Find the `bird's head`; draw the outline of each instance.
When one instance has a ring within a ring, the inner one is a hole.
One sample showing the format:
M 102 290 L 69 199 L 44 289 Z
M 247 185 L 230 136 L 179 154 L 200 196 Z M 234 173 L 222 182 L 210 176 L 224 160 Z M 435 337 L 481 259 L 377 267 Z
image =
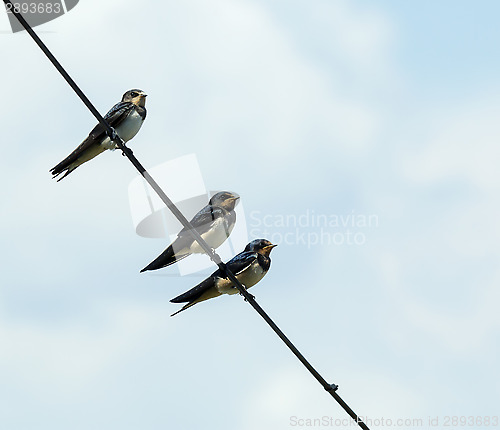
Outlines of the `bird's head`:
M 245 251 L 252 252 L 256 252 L 261 254 L 268 257 L 273 248 L 277 246 L 276 244 L 273 244 L 269 241 L 265 239 L 256 239 L 251 242 L 246 246 Z
M 228 211 L 233 211 L 237 203 L 240 198 L 237 194 L 226 191 L 222 191 L 217 193 L 210 199 L 209 204 L 215 206 L 224 208 Z
M 130 102 L 138 106 L 145 107 L 145 104 L 147 95 L 144 91 L 137 89 L 133 89 L 128 91 L 124 94 L 122 98 L 122 102 Z

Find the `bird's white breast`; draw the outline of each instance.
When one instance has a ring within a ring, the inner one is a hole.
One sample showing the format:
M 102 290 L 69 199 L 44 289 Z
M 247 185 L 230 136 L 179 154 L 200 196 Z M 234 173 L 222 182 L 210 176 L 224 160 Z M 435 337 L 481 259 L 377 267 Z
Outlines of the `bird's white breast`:
M 266 273 L 259 264 L 256 259 L 247 270 L 240 274 L 236 276 L 239 281 L 248 289 L 256 284 L 264 277 Z M 218 291 L 222 294 L 235 294 L 239 292 L 238 289 L 233 286 L 232 282 L 226 279 L 220 278 L 216 281 L 216 287 Z
M 218 218 L 211 229 L 205 233 L 201 235 L 211 248 L 215 249 L 222 245 L 228 237 L 234 227 L 234 223 L 227 225 L 226 221 L 222 218 Z M 196 241 L 190 246 L 190 251 L 193 253 L 204 253 L 204 251 Z
M 137 134 L 140 129 L 142 125 L 143 121 L 141 117 L 135 109 L 128 115 L 128 116 L 120 125 L 115 128 L 115 130 L 122 140 L 126 142 L 130 140 Z M 116 149 L 116 145 L 110 141 L 109 137 L 103 141 L 101 145 L 108 149 Z

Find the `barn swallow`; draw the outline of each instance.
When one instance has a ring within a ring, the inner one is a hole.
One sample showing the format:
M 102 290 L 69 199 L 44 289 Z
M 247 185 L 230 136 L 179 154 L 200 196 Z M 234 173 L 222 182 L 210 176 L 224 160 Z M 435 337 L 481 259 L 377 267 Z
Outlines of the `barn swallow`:
M 127 142 L 137 134 L 146 116 L 146 111 L 145 104 L 147 95 L 141 90 L 133 89 L 126 92 L 123 96 L 121 101 L 113 106 L 104 117 L 108 124 L 113 128 L 123 141 Z M 65 177 L 79 166 L 95 157 L 101 153 L 108 149 L 114 150 L 117 146 L 110 138 L 107 134 L 105 129 L 99 122 L 89 134 L 87 138 L 67 157 L 57 165 L 50 170 L 54 178 L 63 173 L 65 174 L 57 180 L 59 181 Z
M 263 239 L 258 239 L 249 243 L 244 250 L 229 261 L 226 266 L 247 289 L 259 282 L 266 274 L 270 268 L 271 260 L 269 256 L 272 249 L 276 246 L 267 240 Z M 225 294 L 237 294 L 239 291 L 229 279 L 225 278 L 224 273 L 219 269 L 212 274 L 212 275 L 190 290 L 169 301 L 175 303 L 181 303 L 188 302 L 179 310 L 170 316 L 173 316 L 198 303 Z
M 209 203 L 194 216 L 190 223 L 212 249 L 216 249 L 228 238 L 234 227 L 236 220 L 236 215 L 234 209 L 240 197 L 230 192 L 224 191 L 216 193 L 210 200 Z M 141 272 L 159 269 L 175 263 L 194 253 L 205 253 L 198 243 L 187 228 L 183 228 L 174 241 L 168 248 L 146 267 L 141 270 Z

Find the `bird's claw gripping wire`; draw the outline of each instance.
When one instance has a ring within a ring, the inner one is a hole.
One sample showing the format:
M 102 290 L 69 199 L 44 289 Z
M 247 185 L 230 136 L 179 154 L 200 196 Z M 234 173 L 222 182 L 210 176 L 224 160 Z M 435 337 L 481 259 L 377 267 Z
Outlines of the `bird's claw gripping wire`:
M 107 133 L 110 140 L 114 142 L 115 141 L 119 138 L 118 134 L 117 134 L 115 129 L 111 127 L 111 132 L 109 132 Z
M 250 299 L 251 298 L 253 301 L 255 298 L 256 297 L 247 291 L 249 290 L 245 287 L 244 287 Z M 248 302 L 248 300 L 246 296 L 245 298 L 241 292 L 240 291 L 240 296 L 241 294 L 244 298 L 244 301 L 247 302 Z
M 129 156 L 133 155 L 133 151 L 128 147 L 124 144 L 123 145 L 122 152 L 122 156 Z
M 131 149 L 126 146 L 124 141 L 121 141 L 121 147 L 119 145 L 115 145 L 121 148 L 122 149 L 122 155 L 125 156 L 129 155 L 127 156 L 133 155 L 133 153 Z M 116 141 L 120 141 L 121 139 L 114 128 L 112 126 L 111 128 L 111 132 L 107 133 L 111 141 L 116 142 Z

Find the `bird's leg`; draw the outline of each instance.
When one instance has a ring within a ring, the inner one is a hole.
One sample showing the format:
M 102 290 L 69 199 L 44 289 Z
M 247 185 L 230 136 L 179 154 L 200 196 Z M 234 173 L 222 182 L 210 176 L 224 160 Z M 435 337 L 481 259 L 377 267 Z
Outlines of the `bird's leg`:
M 114 142 L 121 139 L 114 128 L 112 126 L 111 128 L 111 132 L 107 134 L 111 141 Z M 122 150 L 122 154 L 123 156 L 132 155 L 133 153 L 131 149 L 126 146 L 124 141 L 122 141 L 122 146 L 123 146 Z
M 248 290 L 243 284 L 243 287 L 247 293 L 248 295 L 251 299 L 255 299 L 255 296 L 248 292 Z M 243 296 L 245 301 L 249 301 L 248 300 L 246 297 L 245 298 L 241 292 L 239 294 Z

